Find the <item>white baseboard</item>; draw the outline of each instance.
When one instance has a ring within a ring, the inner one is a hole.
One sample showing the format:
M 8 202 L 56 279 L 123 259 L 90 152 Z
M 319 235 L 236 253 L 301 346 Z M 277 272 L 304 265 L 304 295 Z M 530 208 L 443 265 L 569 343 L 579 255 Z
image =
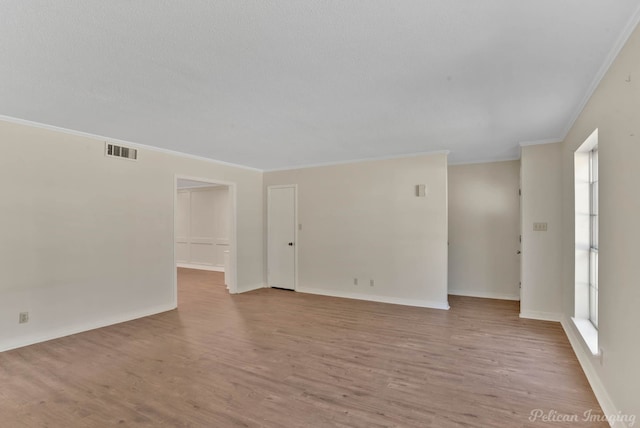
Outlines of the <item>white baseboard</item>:
M 504 300 L 519 301 L 521 296 L 515 295 L 499 293 L 492 292 L 460 290 L 450 289 L 448 292 L 449 295 L 453 295 L 471 297 L 485 298 L 494 299 Z
M 36 333 L 4 342 L 0 342 L 0 352 L 2 352 L 51 340 L 100 328 L 149 316 L 176 309 L 175 304 L 171 304 L 158 306 L 124 314 L 120 314 L 84 324 L 77 325 L 61 328 L 51 331 L 40 333 Z
M 598 374 L 593 364 L 593 360 L 599 360 L 599 357 L 593 355 L 586 344 L 581 337 L 572 321 L 567 317 L 562 317 L 561 324 L 574 351 L 605 416 L 609 415 L 613 416 L 610 425 L 615 428 L 628 428 L 628 426 L 624 421 L 616 420 L 616 416 L 619 415 L 619 411 L 602 383 Z
M 547 321 L 561 322 L 562 318 L 563 318 L 562 314 L 556 313 L 543 312 L 535 311 L 521 311 L 519 316 L 521 318 L 538 320 Z
M 260 284 L 252 284 L 244 286 L 238 286 L 236 292 L 237 294 L 252 291 L 266 287 L 266 285 L 262 283 L 258 283 Z
M 355 293 L 332 290 L 328 290 L 302 287 L 297 287 L 296 292 L 320 295 L 352 299 L 394 304 L 402 305 L 437 309 L 448 310 L 450 307 L 447 301 L 441 302 L 413 299 L 400 298 L 385 296 Z
M 184 268 L 202 270 L 220 272 L 224 272 L 224 267 L 220 267 L 208 265 L 195 264 L 183 263 L 176 263 L 177 267 L 182 268 Z

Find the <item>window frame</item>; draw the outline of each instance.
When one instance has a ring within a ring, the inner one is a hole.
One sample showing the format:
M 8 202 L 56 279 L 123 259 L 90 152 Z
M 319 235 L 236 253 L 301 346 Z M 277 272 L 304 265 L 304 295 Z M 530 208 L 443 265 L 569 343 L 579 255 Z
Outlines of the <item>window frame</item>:
M 599 333 L 597 327 L 599 321 L 598 265 L 598 243 L 599 239 L 598 220 L 599 192 L 598 170 L 599 158 L 598 151 L 591 152 L 599 146 L 598 135 L 596 128 L 574 152 L 574 236 L 575 242 L 574 265 L 574 313 L 571 318 L 576 329 L 593 356 L 601 355 L 599 344 Z
M 597 145 L 589 151 L 589 186 L 590 200 L 589 202 L 590 210 L 589 214 L 590 218 L 589 257 L 589 320 L 597 330 L 598 326 L 598 270 L 599 248 L 599 218 L 598 207 L 599 197 L 598 156 L 598 147 Z

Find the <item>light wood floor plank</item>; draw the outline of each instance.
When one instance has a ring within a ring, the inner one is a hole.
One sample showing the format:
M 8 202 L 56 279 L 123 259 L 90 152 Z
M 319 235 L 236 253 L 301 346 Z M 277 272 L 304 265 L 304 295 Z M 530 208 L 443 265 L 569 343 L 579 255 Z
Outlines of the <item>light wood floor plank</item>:
M 519 319 L 517 302 L 450 296 L 451 311 L 445 311 L 325 297 L 268 289 L 232 296 L 225 291 L 222 273 L 179 269 L 179 309 L 161 314 L 0 354 L 0 426 L 15 427 L 398 427 L 460 427 L 608 426 L 604 423 L 585 423 L 581 417 L 588 409 L 602 413 L 559 323 Z M 536 408 L 579 417 L 576 423 L 529 421 L 530 412 Z

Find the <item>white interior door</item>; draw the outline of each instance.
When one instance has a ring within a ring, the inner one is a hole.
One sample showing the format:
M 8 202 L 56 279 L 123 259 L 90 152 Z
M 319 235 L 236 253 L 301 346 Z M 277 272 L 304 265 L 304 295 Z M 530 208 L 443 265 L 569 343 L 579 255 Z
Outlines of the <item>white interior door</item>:
M 268 186 L 268 286 L 295 290 L 296 278 L 296 186 Z

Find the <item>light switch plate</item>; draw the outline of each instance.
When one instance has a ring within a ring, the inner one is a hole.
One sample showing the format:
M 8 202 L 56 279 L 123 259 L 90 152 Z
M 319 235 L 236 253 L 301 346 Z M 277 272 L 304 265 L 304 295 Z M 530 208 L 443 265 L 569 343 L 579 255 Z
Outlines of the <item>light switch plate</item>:
M 540 223 L 533 223 L 533 230 L 536 231 L 542 231 L 546 232 L 547 230 L 547 224 L 546 222 L 542 222 Z

